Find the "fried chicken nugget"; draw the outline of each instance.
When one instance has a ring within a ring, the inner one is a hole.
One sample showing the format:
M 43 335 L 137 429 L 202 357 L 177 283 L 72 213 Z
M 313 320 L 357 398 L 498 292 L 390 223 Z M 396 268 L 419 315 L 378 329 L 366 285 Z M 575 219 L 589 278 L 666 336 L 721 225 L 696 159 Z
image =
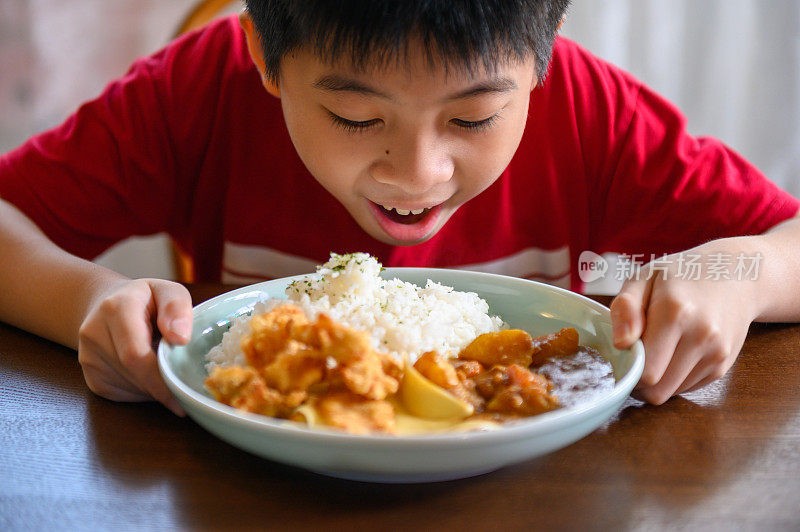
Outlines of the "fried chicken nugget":
M 396 434 L 395 414 L 394 407 L 388 402 L 384 400 L 371 400 L 347 391 L 331 392 L 314 400 L 313 406 L 324 424 L 340 428 L 354 434 L 366 434 L 377 432 Z
M 250 325 L 251 330 L 250 334 L 244 337 L 241 343 L 241 348 L 249 365 L 256 368 L 262 368 L 273 362 L 277 355 L 287 349 L 287 344 L 298 335 L 298 330 L 309 322 L 302 310 L 294 304 L 283 304 L 264 314 L 256 315 L 251 318 Z
M 216 400 L 233 407 L 250 412 L 275 417 L 288 417 L 306 398 L 307 394 L 300 391 L 284 394 L 267 386 L 256 370 L 249 367 L 229 367 L 225 368 L 216 368 L 206 380 L 205 384 Z
M 290 340 L 282 351 L 278 353 L 270 364 L 260 370 L 262 376 L 268 385 L 284 393 L 288 393 L 292 391 L 306 391 L 311 387 L 324 379 L 326 370 L 325 358 L 318 352 L 295 340 Z
M 302 338 L 306 343 L 337 362 L 337 366 L 333 371 L 350 391 L 368 399 L 381 400 L 396 392 L 399 386 L 399 376 L 402 370 L 397 362 L 388 355 L 376 352 L 372 347 L 367 334 L 336 323 L 325 314 L 321 314 L 316 323 L 308 325 L 303 329 Z

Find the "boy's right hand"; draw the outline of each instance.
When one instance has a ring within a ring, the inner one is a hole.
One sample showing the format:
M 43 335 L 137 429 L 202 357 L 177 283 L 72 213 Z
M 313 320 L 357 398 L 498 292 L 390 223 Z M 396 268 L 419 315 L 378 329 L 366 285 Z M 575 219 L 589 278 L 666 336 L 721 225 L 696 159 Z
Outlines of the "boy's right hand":
M 166 341 L 175 344 L 186 344 L 190 338 L 192 323 L 192 304 L 190 294 L 184 286 L 174 282 L 156 279 L 122 280 L 97 296 L 79 330 L 78 358 L 87 384 L 94 393 L 114 401 L 145 401 L 155 398 L 180 417 L 186 414 L 166 386 L 158 371 L 156 355 L 152 347 L 154 323 Z

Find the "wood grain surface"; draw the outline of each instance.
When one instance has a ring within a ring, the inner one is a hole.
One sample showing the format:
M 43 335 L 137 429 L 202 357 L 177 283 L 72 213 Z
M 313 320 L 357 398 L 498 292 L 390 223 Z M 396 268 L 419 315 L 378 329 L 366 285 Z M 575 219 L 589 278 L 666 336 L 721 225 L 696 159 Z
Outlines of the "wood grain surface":
M 116 403 L 94 396 L 85 386 L 75 352 L 8 326 L 0 327 L 0 530 L 279 529 L 443 528 L 520 530 L 543 528 L 638 529 L 670 527 L 684 529 L 800 529 L 800 325 L 753 325 L 738 361 L 725 378 L 705 388 L 653 408 L 631 398 L 609 422 L 582 440 L 550 455 L 475 478 L 423 485 L 366 484 L 328 478 L 258 458 L 222 442 L 187 418 L 178 418 L 155 403 Z M 191 285 L 195 304 L 228 289 L 220 285 Z

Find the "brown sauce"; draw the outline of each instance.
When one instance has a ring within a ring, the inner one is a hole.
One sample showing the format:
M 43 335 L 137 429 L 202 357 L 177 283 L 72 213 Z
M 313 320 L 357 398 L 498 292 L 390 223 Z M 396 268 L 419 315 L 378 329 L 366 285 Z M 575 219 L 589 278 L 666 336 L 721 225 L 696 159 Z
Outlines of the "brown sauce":
M 615 384 L 615 379 L 612 365 L 593 348 L 586 346 L 580 346 L 577 351 L 570 355 L 551 358 L 536 369 L 537 373 L 546 377 L 553 385 L 552 394 L 557 397 L 562 407 L 569 407 L 589 400 L 612 389 Z

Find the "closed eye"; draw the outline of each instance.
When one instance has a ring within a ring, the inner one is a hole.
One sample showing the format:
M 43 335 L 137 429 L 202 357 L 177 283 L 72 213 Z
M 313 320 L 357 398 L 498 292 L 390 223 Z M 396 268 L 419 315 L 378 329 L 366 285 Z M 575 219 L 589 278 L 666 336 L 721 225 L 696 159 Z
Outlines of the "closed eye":
M 485 119 L 477 121 L 467 121 L 459 119 L 451 119 L 451 123 L 461 128 L 475 132 L 484 131 L 494 126 L 500 117 L 499 113 Z
M 381 119 L 372 119 L 364 121 L 353 121 L 337 115 L 326 109 L 329 116 L 334 125 L 350 132 L 358 132 L 366 130 L 372 127 L 376 126 L 382 122 Z

